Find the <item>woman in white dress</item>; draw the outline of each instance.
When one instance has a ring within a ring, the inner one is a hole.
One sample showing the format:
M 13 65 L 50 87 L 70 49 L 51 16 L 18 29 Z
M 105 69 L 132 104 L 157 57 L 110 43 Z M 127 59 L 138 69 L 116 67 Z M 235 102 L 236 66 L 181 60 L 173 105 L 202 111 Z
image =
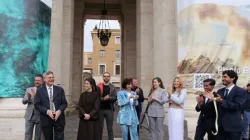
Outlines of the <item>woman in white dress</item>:
M 173 82 L 172 88 L 169 88 L 168 91 L 169 106 L 168 115 L 168 126 L 169 136 L 169 140 L 184 140 L 184 113 L 183 106 L 184 108 L 184 103 L 187 93 L 186 89 L 184 89 L 184 87 L 183 83 L 179 77 L 176 77 Z

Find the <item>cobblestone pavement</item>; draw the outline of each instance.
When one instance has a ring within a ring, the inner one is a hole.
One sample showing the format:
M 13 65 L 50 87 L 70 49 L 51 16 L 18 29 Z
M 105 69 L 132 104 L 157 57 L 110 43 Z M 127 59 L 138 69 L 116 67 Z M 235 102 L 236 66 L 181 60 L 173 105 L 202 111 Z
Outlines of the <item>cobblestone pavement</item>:
M 24 138 L 24 118 L 17 117 L 19 118 L 0 118 L 0 140 L 23 140 Z M 196 96 L 194 95 L 189 95 L 186 101 L 185 102 L 184 111 L 185 109 L 185 118 L 188 122 L 188 136 L 191 138 L 195 137 L 194 136 L 195 130 L 199 113 L 195 112 L 194 108 L 196 104 Z M 78 111 L 73 111 L 72 114 L 66 117 L 66 124 L 67 122 L 65 129 L 65 140 L 76 140 L 78 128 L 79 119 L 78 116 Z M 114 123 L 114 134 L 116 138 L 121 138 L 121 130 L 119 126 L 116 122 L 116 118 L 115 116 Z M 150 135 L 148 131 L 144 129 L 140 129 L 140 140 L 148 140 L 150 139 Z M 103 138 L 103 140 L 107 140 L 107 134 L 106 127 L 104 127 Z M 167 130 L 165 127 L 165 140 L 167 140 Z M 165 121 L 164 119 L 165 124 L 167 124 L 167 117 L 165 117 Z M 166 104 L 166 114 L 167 112 L 167 106 Z
M 65 119 L 67 124 L 66 123 L 65 134 L 65 140 L 76 140 L 78 128 L 79 119 L 78 117 L 78 113 L 79 112 L 75 111 Z M 116 123 L 116 120 L 117 112 L 115 113 L 114 126 L 113 125 L 114 133 L 114 137 L 118 139 L 117 140 L 121 138 L 121 130 L 119 124 Z M 142 128 L 140 130 L 140 140 L 150 140 L 149 133 L 146 129 Z M 107 130 L 105 125 L 104 124 L 103 139 L 104 140 L 108 140 Z M 165 136 L 166 139 L 164 140 L 167 140 L 167 136 Z M 165 130 L 167 130 L 166 127 Z M 165 134 L 167 134 L 166 132 Z M 146 124 L 146 121 L 145 122 Z

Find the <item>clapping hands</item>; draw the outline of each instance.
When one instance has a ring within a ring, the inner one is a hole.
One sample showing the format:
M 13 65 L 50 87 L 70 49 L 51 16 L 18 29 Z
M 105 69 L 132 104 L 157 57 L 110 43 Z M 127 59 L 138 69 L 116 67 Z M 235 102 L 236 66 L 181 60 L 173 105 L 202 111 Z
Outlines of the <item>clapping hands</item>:
M 223 100 L 221 96 L 219 94 L 217 98 L 216 97 L 216 102 L 217 102 L 221 103 Z
M 138 87 L 135 92 L 137 93 L 135 94 L 139 94 L 140 90 Z
M 35 92 L 34 89 L 31 89 L 30 95 L 33 96 L 35 96 Z
M 158 99 L 156 97 L 152 96 L 152 100 L 156 101 Z
M 168 96 L 170 98 L 172 94 L 172 90 L 173 92 L 172 88 L 167 88 Z
M 35 92 L 32 88 L 31 91 L 27 93 L 28 98 L 30 99 L 30 98 L 35 96 Z
M 104 100 L 109 100 L 110 98 L 109 94 L 108 96 L 107 94 L 104 98 Z
M 214 96 L 214 94 L 212 92 L 204 91 L 203 95 L 210 100 L 213 100 Z
M 197 98 L 197 102 L 200 106 L 204 101 L 204 98 L 200 96 L 198 96 Z
M 135 95 L 134 98 L 136 100 L 140 97 L 137 95 Z

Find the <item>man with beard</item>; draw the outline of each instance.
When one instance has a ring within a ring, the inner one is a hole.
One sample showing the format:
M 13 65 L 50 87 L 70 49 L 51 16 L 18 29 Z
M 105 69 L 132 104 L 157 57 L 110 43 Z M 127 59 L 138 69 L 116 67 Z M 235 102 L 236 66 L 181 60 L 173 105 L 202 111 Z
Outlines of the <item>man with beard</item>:
M 39 74 L 35 76 L 34 81 L 35 87 L 31 87 L 26 90 L 25 95 L 22 101 L 22 102 L 24 105 L 28 104 L 26 110 L 24 118 L 25 118 L 25 140 L 32 140 L 33 136 L 33 130 L 35 125 L 35 140 L 40 140 L 41 138 L 40 118 L 40 113 L 34 107 L 34 100 L 36 93 L 37 89 L 41 87 L 43 83 L 43 76 Z
M 242 140 L 247 140 L 247 131 L 248 129 L 249 131 L 248 135 L 249 133 L 248 139 L 250 139 L 250 131 L 249 127 L 250 129 L 250 83 L 248 84 L 247 85 L 247 90 L 246 88 L 247 94 L 247 98 L 245 103 L 243 107 L 243 114 L 244 126 L 244 130 L 242 134 Z
M 219 103 L 220 103 L 219 114 L 219 130 L 218 134 L 216 138 L 218 140 L 240 140 L 241 138 L 241 134 L 243 131 L 243 122 L 241 114 L 243 106 L 247 98 L 247 94 L 245 90 L 241 88 L 236 85 L 238 77 L 236 72 L 232 70 L 227 70 L 222 72 L 222 83 L 227 87 L 218 90 L 218 97 L 215 98 L 214 96 L 210 95 L 206 96 L 211 100 L 214 100 Z
M 209 99 L 205 97 L 207 93 L 208 94 L 213 94 L 214 97 L 217 97 L 217 95 L 213 90 L 216 83 L 217 82 L 213 79 L 207 79 L 203 81 L 204 93 L 197 97 L 197 101 L 198 103 L 195 109 L 196 109 L 197 112 L 200 112 L 200 114 L 197 125 L 196 130 L 195 136 L 194 140 L 203 140 L 206 133 L 208 134 L 208 140 L 216 140 L 216 136 L 211 133 L 214 132 L 215 132 L 215 121 L 216 115 L 214 105 Z
M 44 74 L 44 79 L 45 83 L 42 87 L 37 90 L 37 93 L 35 99 L 35 109 L 37 109 L 40 113 L 41 126 L 45 139 L 46 140 L 64 140 L 64 135 L 65 119 L 64 110 L 65 110 L 67 106 L 67 102 L 65 96 L 65 94 L 63 88 L 58 86 L 54 85 L 54 76 L 53 72 L 49 71 Z
M 117 93 L 116 89 L 114 85 L 110 83 L 110 73 L 106 72 L 103 75 L 103 83 L 99 83 L 98 86 L 100 89 L 101 104 L 100 108 L 100 112 L 101 132 L 101 138 L 103 133 L 104 119 L 106 119 L 106 124 L 108 132 L 108 140 L 114 140 L 113 128 L 114 110 L 114 103 L 117 99 Z
M 139 87 L 138 86 L 137 78 L 133 77 L 132 80 L 132 86 L 131 90 L 135 92 L 137 92 L 135 93 L 139 96 L 138 101 L 138 106 L 136 106 L 136 110 L 138 118 L 139 123 L 140 121 L 140 115 L 142 111 L 142 104 L 144 101 L 144 99 L 143 90 Z M 128 140 L 132 139 L 130 138 L 130 134 L 128 131 Z M 138 134 L 139 137 L 139 124 L 137 128 Z

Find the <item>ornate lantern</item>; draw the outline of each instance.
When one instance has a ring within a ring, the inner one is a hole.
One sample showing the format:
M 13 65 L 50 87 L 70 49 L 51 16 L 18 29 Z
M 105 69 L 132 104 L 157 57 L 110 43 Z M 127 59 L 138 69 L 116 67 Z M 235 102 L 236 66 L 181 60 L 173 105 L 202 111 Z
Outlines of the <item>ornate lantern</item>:
M 110 36 L 111 38 L 111 33 L 108 20 L 107 15 L 107 11 L 105 5 L 105 0 L 104 1 L 104 7 L 102 11 L 101 9 L 101 17 L 99 25 L 99 28 L 97 30 L 97 35 L 99 39 L 102 46 L 107 46 L 109 41 Z

